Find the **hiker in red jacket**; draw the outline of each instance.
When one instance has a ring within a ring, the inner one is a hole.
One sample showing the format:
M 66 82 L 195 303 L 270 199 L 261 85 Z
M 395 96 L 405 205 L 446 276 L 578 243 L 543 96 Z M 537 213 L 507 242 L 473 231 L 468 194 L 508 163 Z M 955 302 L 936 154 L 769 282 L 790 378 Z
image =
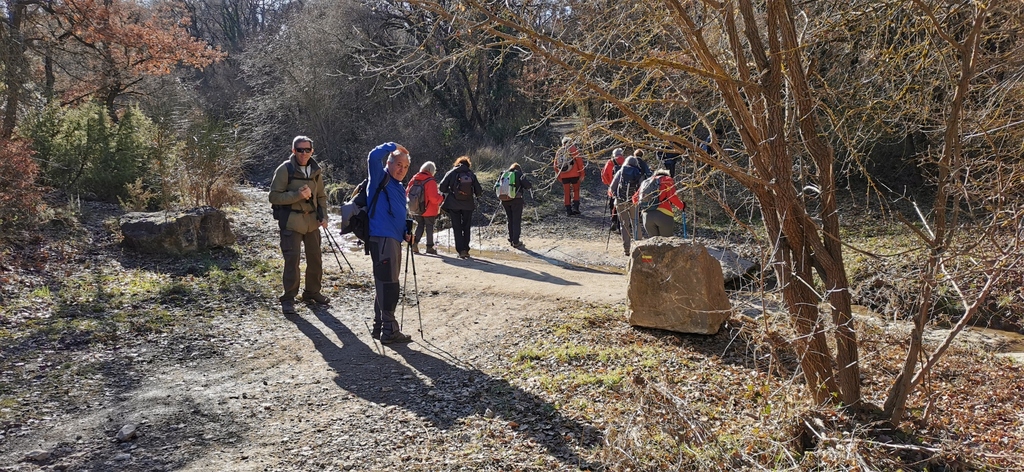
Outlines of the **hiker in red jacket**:
M 675 182 L 667 169 L 658 169 L 654 175 L 641 184 L 640 189 L 633 195 L 632 200 L 642 214 L 644 228 L 649 237 L 660 236 L 673 236 L 676 228 L 672 207 L 685 211 L 685 204 L 676 193 Z M 646 191 L 649 184 L 653 190 L 657 184 L 656 191 Z
M 615 175 L 624 163 L 625 158 L 623 148 L 615 148 L 612 152 L 612 156 L 604 165 L 601 175 L 602 181 L 608 187 L 608 205 L 611 215 L 611 226 L 609 231 L 614 232 L 619 232 L 619 223 L 617 211 L 615 205 L 615 199 L 610 186 Z
M 414 185 L 422 185 L 422 191 L 424 203 L 422 212 L 418 214 L 411 214 L 416 223 L 416 227 L 410 249 L 416 254 L 420 254 L 418 244 L 425 231 L 426 235 L 426 253 L 436 255 L 434 236 L 435 223 L 444 198 L 438 189 L 438 185 L 434 177 L 436 173 L 436 166 L 434 162 L 428 160 L 421 167 L 419 172 L 411 178 L 406 190 L 407 199 Z
M 563 137 L 562 146 L 555 154 L 553 164 L 556 174 L 556 178 L 563 184 L 564 202 L 567 216 L 580 215 L 580 189 L 584 176 L 584 163 L 577 147 L 569 137 Z

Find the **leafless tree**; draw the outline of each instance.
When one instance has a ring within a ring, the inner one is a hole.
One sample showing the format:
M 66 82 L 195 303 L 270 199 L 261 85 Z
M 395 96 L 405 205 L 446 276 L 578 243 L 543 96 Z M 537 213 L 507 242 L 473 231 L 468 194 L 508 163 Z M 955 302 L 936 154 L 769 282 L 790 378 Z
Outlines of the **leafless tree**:
M 919 366 L 920 331 L 931 312 L 929 294 L 953 260 L 966 263 L 966 251 L 948 260 L 958 226 L 948 216 L 992 198 L 1002 202 L 1002 208 L 973 213 L 991 243 L 974 246 L 971 255 L 988 254 L 987 259 L 974 261 L 986 271 L 978 290 L 962 293 L 968 315 L 986 298 L 990 285 L 1019 262 L 1009 242 L 994 229 L 1020 221 L 1020 209 L 1011 205 L 1009 195 L 1019 195 L 1019 162 L 999 151 L 1016 128 L 1006 117 L 972 121 L 972 140 L 984 145 L 964 153 L 966 104 L 989 110 L 1017 109 L 1018 103 L 994 106 L 995 95 L 976 97 L 980 87 L 1008 99 L 1017 82 L 989 76 L 994 70 L 976 62 L 980 55 L 989 56 L 1002 72 L 1017 74 L 1006 63 L 1019 46 L 1019 5 L 990 8 L 974 2 L 826 2 L 796 5 L 790 0 L 591 2 L 412 1 L 451 25 L 454 36 L 482 30 L 494 45 L 526 49 L 539 64 L 537 77 L 558 107 L 583 110 L 592 117 L 585 132 L 648 146 L 665 146 L 687 155 L 697 165 L 729 177 L 755 196 L 771 261 L 798 335 L 795 340 L 810 396 L 817 403 L 857 404 L 861 401 L 858 346 L 846 269 L 837 180 L 847 168 L 867 173 L 863 151 L 882 136 L 925 132 L 944 136 L 918 157 L 938 191 L 933 205 L 914 224 L 930 253 L 912 348 L 904 371 L 891 392 L 887 410 L 894 422 L 902 418 L 902 403 L 945 348 L 945 344 Z M 935 49 L 902 55 L 903 62 L 888 64 L 886 54 L 924 37 Z M 737 152 L 730 152 L 707 131 L 725 125 L 738 140 Z M 927 75 L 931 90 L 910 85 Z M 851 31 L 834 27 L 845 22 L 863 29 Z M 891 193 L 879 188 L 876 197 L 891 201 Z M 1012 26 L 1013 33 L 999 32 L 995 23 Z M 981 180 L 988 182 L 984 189 L 968 193 Z M 970 280 L 971 274 L 961 272 L 956 280 Z M 898 90 L 901 96 L 885 95 L 886 91 Z

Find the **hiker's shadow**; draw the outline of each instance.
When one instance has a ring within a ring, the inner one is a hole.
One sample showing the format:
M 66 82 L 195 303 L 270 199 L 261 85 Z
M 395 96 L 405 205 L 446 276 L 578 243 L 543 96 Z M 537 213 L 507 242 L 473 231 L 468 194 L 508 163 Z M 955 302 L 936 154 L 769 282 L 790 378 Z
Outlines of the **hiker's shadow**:
M 485 259 L 475 258 L 469 261 L 447 257 L 443 257 L 442 262 L 454 266 L 474 269 L 486 272 L 499 274 L 519 278 L 559 285 L 581 285 L 577 282 L 571 281 L 551 274 L 546 272 L 536 272 L 516 267 L 506 264 L 502 264 L 489 261 Z
M 601 434 L 595 427 L 562 416 L 552 404 L 499 378 L 494 378 L 476 369 L 454 365 L 461 362 L 454 358 L 450 361 L 437 357 L 431 352 L 413 349 L 408 345 L 387 346 L 379 353 L 338 320 L 327 308 L 316 308 L 314 312 L 319 321 L 333 331 L 340 342 L 340 347 L 314 324 L 296 316 L 288 317 L 313 343 L 329 366 L 336 374 L 335 381 L 338 386 L 356 396 L 383 406 L 394 405 L 406 409 L 441 430 L 451 429 L 459 420 L 477 414 L 494 417 L 494 421 L 517 423 L 515 435 L 529 434 L 554 456 L 577 467 L 586 465 L 576 452 L 601 443 Z M 406 363 L 389 356 L 390 352 L 398 354 Z
M 548 256 L 533 250 L 526 248 L 521 251 L 527 255 L 552 265 L 562 268 L 566 270 L 586 272 L 601 274 L 606 274 L 621 275 L 621 272 L 616 271 L 612 271 L 574 263 L 569 261 Z M 557 248 L 553 248 L 548 251 L 553 251 Z M 571 257 L 567 255 L 565 257 Z

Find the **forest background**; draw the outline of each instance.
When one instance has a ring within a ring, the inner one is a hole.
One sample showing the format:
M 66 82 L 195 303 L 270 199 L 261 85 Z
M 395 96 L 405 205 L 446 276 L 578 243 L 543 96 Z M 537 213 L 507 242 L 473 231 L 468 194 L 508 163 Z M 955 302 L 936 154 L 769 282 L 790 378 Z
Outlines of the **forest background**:
M 868 406 L 862 397 L 858 337 L 852 322 L 852 292 L 891 293 L 873 308 L 914 323 L 903 360 L 875 415 L 897 424 L 905 418 L 907 403 L 965 325 L 981 322 L 1019 329 L 1023 303 L 1021 270 L 1024 173 L 1021 162 L 1024 7 L 1019 2 L 871 1 L 795 3 L 791 1 L 537 2 L 242 1 L 3 0 L 0 159 L 0 221 L 9 239 L 60 217 L 80 198 L 118 201 L 128 210 L 151 210 L 238 204 L 240 182 L 263 182 L 287 155 L 291 137 L 302 133 L 314 138 L 317 158 L 326 165 L 335 203 L 363 176 L 363 154 L 380 142 L 399 141 L 414 151 L 415 161 L 433 160 L 444 170 L 459 154 L 473 155 L 482 171 L 518 162 L 547 180 L 547 162 L 566 122 L 591 164 L 601 165 L 615 146 L 683 155 L 680 190 L 715 204 L 705 220 L 744 229 L 763 247 L 762 257 L 788 310 L 794 333 L 790 343 L 806 379 L 808 399 L 815 405 Z M 926 348 L 921 332 L 936 321 L 953 327 L 950 338 Z

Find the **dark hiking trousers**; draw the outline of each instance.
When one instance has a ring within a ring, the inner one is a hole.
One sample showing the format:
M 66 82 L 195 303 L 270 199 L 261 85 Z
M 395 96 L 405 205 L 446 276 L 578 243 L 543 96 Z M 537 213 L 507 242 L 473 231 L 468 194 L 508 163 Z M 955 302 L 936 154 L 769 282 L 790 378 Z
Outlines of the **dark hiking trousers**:
M 470 251 L 470 242 L 472 210 L 446 210 L 452 224 L 452 229 L 455 242 L 456 251 L 460 253 L 466 251 Z
M 375 288 L 374 314 L 373 333 L 380 331 L 382 340 L 390 337 L 393 333 L 400 332 L 400 327 L 395 315 L 400 295 L 400 286 L 399 279 L 401 260 L 401 241 L 392 238 L 382 237 L 369 237 L 366 243 L 371 257 Z
M 510 200 L 501 202 L 507 218 L 508 233 L 510 242 L 515 243 L 520 242 L 521 229 L 522 223 L 522 217 L 525 204 L 523 198 L 517 198 Z
M 434 227 L 437 217 L 435 216 L 426 217 L 422 216 L 414 216 L 413 218 L 416 222 L 416 228 L 414 233 L 413 242 L 414 244 L 418 244 L 425 232 L 426 234 L 426 244 L 429 248 L 434 246 Z
M 318 227 L 313 232 L 301 233 L 291 230 L 281 230 L 280 246 L 284 260 L 283 283 L 284 294 L 278 299 L 282 301 L 290 301 L 295 299 L 298 294 L 300 285 L 299 275 L 302 246 L 304 246 L 306 259 L 305 280 L 305 293 L 316 294 L 321 293 L 322 275 L 321 242 L 321 235 Z
M 649 237 L 660 236 L 673 236 L 676 229 L 676 224 L 674 218 L 658 210 L 649 211 L 643 212 L 643 225 Z

